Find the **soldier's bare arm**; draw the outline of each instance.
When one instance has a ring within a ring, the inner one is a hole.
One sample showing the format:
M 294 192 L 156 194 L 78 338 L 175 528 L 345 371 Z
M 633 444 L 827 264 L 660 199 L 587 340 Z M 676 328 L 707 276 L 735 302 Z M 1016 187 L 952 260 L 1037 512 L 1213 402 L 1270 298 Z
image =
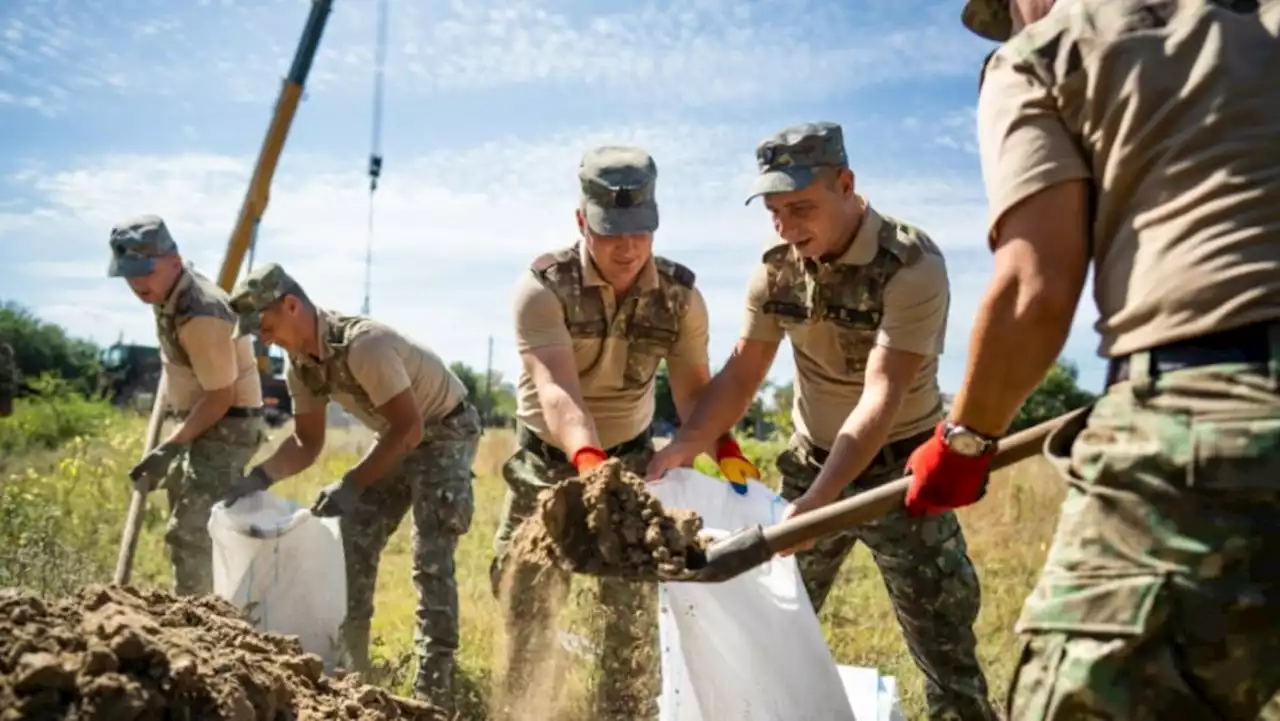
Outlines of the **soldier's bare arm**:
M 178 332 L 179 342 L 190 358 L 193 371 L 204 392 L 168 438 L 167 443 L 181 445 L 193 442 L 226 415 L 234 400 L 234 388 L 238 373 L 235 342 L 232 336 L 234 327 L 231 322 L 216 317 L 196 317 L 187 322 Z
M 324 446 L 327 419 L 324 409 L 297 412 L 296 405 L 293 417 L 293 433 L 283 441 L 280 446 L 260 465 L 272 481 L 282 480 L 303 471 L 315 462 Z
M 677 412 L 682 422 L 687 422 L 699 397 L 707 387 L 711 379 L 708 356 L 709 330 L 709 320 L 704 298 L 698 289 L 691 290 L 688 310 L 681 322 L 678 336 L 673 348 L 667 359 L 670 388 Z
M 395 351 L 391 336 L 375 332 L 359 337 L 348 351 L 348 365 L 351 373 L 387 424 L 378 434 L 378 439 L 362 459 L 347 472 L 346 476 L 360 488 L 365 489 L 392 470 L 401 458 L 421 443 L 424 423 L 419 405 L 413 393 L 410 377 L 399 354 Z
M 1036 387 L 1064 347 L 1086 277 L 1089 259 L 1088 167 L 1055 110 L 1051 93 L 1029 72 L 1021 72 L 1000 53 L 988 65 L 979 105 L 979 143 L 991 210 L 989 242 L 994 253 L 995 271 L 981 303 L 970 340 L 966 377 L 950 411 L 953 422 L 992 436 L 1003 434 L 1023 401 Z
M 949 283 L 944 259 L 939 255 L 927 252 L 917 263 L 902 269 L 891 279 L 885 289 L 883 318 L 867 360 L 862 394 L 837 434 L 826 462 L 800 505 L 814 507 L 824 505 L 837 498 L 847 485 L 863 473 L 889 438 L 905 398 L 928 360 L 942 354 L 950 302 Z
M 572 339 L 568 331 L 563 310 L 554 293 L 544 287 L 530 274 L 518 284 L 514 300 L 515 331 L 522 362 L 535 386 L 548 432 L 566 455 L 572 457 L 580 449 L 586 447 L 600 448 L 599 436 L 582 396 Z

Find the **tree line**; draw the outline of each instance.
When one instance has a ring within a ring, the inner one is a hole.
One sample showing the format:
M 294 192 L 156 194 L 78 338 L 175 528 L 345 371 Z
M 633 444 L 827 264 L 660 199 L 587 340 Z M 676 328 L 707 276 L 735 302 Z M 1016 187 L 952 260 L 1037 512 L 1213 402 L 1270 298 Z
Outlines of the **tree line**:
M 38 379 L 45 376 L 59 379 L 65 386 L 88 396 L 95 392 L 101 370 L 100 356 L 103 349 L 90 341 L 69 336 L 61 326 L 41 320 L 27 309 L 14 302 L 0 303 L 0 340 L 7 341 L 13 348 L 22 379 L 21 395 L 35 391 Z M 1079 386 L 1077 367 L 1066 359 L 1058 361 L 1021 408 L 1010 431 L 1024 429 L 1091 402 L 1095 395 Z M 489 427 L 513 427 L 515 421 L 516 387 L 499 372 L 473 368 L 461 362 L 453 362 L 449 367 L 461 380 Z M 738 427 L 744 434 L 760 438 L 788 436 L 794 429 L 791 419 L 794 391 L 793 382 L 779 384 L 766 381 Z M 665 362 L 660 365 L 656 378 L 654 423 L 656 432 L 664 435 L 680 425 L 672 394 Z

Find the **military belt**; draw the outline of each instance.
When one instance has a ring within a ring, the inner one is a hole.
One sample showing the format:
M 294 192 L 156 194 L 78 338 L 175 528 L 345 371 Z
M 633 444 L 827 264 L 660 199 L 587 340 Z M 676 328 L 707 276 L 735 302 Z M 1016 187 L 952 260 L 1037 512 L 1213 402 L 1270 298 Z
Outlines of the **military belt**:
M 903 468 L 911 453 L 918 447 L 927 441 L 935 433 L 932 428 L 918 434 L 889 443 L 881 447 L 871 465 L 875 465 L 878 462 L 890 467 Z M 817 446 L 801 435 L 800 441 L 804 445 L 811 458 L 820 465 L 825 463 L 829 456 L 830 451 Z
M 1185 369 L 1225 363 L 1266 364 L 1271 360 L 1271 329 L 1278 324 L 1273 321 L 1265 321 L 1174 342 L 1146 350 L 1150 357 L 1150 372 L 1154 375 Z M 1110 359 L 1105 385 L 1109 386 L 1128 380 L 1130 376 L 1131 355 Z
M 517 431 L 517 441 L 520 447 L 549 462 L 568 464 L 572 462 L 563 451 L 543 441 L 521 424 Z M 608 457 L 615 457 L 643 450 L 647 447 L 650 441 L 650 434 L 648 429 L 639 435 L 610 448 L 603 449 Z
M 238 407 L 234 406 L 229 408 L 223 417 L 238 418 L 248 418 L 259 417 L 263 415 L 263 407 Z M 182 419 L 189 415 L 189 411 L 170 411 L 168 414 L 171 418 Z
M 467 412 L 470 408 L 470 404 L 465 400 L 459 402 L 456 406 L 438 420 L 438 422 L 443 422 L 455 419 Z

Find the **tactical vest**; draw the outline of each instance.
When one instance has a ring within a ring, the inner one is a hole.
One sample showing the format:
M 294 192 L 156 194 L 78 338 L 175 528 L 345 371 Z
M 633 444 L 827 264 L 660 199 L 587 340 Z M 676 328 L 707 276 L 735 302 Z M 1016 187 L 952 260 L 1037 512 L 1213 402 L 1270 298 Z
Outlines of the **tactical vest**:
M 603 340 L 612 333 L 627 342 L 628 354 L 623 384 L 629 388 L 644 386 L 653 378 L 662 359 L 670 354 L 678 337 L 682 320 L 687 310 L 695 279 L 694 271 L 676 262 L 654 255 L 659 281 L 655 289 L 641 291 L 637 289 L 618 300 L 618 312 L 626 321 L 622 323 L 610 323 L 601 288 L 584 285 L 582 252 L 579 243 L 541 256 L 530 267 L 543 285 L 555 293 L 562 306 L 570 336 L 575 339 Z
M 310 393 L 316 397 L 327 398 L 337 394 L 349 395 L 361 411 L 375 418 L 379 413 L 363 388 L 350 372 L 347 357 L 350 344 L 361 335 L 372 328 L 373 320 L 360 316 L 348 316 L 329 311 L 318 310 L 325 318 L 327 325 L 326 336 L 319 341 L 328 347 L 329 355 L 321 362 L 291 354 L 290 361 L 298 378 Z
M 762 257 L 768 268 L 768 294 L 761 310 L 774 318 L 788 332 L 813 323 L 829 321 L 838 329 L 837 338 L 846 361 L 846 371 L 856 374 L 863 372 L 883 317 L 885 287 L 901 268 L 916 264 L 933 244 L 927 236 L 916 228 L 881 214 L 882 221 L 877 237 L 877 252 L 871 261 L 863 266 L 838 263 L 827 265 L 797 256 L 787 244 L 771 247 Z
M 175 297 L 154 307 L 159 344 L 166 358 L 176 365 L 191 369 L 190 358 L 179 341 L 179 331 L 186 322 L 196 317 L 215 317 L 234 324 L 237 318 L 230 305 L 228 294 L 215 284 L 191 268 L 184 268 L 174 290 Z

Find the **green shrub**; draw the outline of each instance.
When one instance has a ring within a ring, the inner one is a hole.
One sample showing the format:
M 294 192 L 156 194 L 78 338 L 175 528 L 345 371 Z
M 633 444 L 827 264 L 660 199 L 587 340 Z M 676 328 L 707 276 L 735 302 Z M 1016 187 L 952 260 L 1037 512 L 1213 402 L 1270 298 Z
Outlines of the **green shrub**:
M 53 449 L 74 438 L 91 435 L 99 431 L 105 423 L 116 415 L 116 411 L 107 403 L 88 399 L 78 393 L 72 383 L 47 373 L 27 383 L 33 394 L 16 400 L 13 415 L 0 420 L 0 458 L 11 457 L 25 452 Z

